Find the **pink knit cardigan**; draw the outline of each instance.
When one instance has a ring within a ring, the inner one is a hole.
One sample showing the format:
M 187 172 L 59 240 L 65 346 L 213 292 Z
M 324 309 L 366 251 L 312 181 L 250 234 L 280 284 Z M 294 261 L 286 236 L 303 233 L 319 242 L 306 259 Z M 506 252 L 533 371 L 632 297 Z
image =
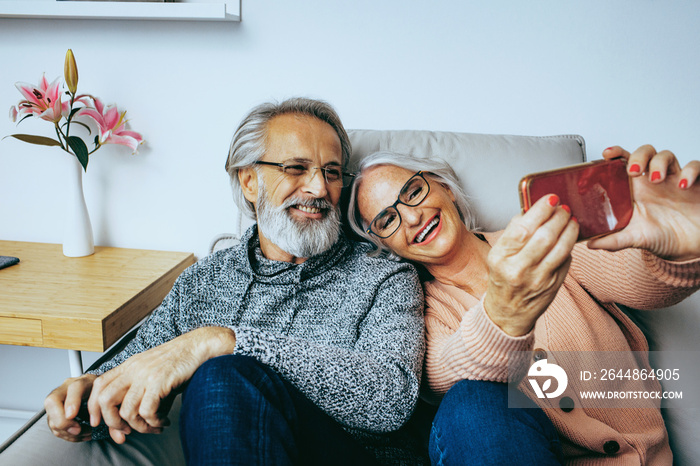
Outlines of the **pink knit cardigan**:
M 433 281 L 425 283 L 426 309 L 427 350 L 425 371 L 431 398 L 440 399 L 454 383 L 463 379 L 485 380 L 507 382 L 508 351 L 531 350 L 540 357 L 550 351 L 647 351 L 648 345 L 642 331 L 617 307 L 616 303 L 639 309 L 653 309 L 673 305 L 700 287 L 700 260 L 684 262 L 667 262 L 643 251 L 630 249 L 614 253 L 590 250 L 583 243 L 574 247 L 572 265 L 563 285 L 547 310 L 538 320 L 533 331 L 521 337 L 510 337 L 489 319 L 483 307 L 483 297 L 475 297 L 456 287 Z M 559 431 L 568 465 L 671 465 L 672 457 L 662 416 L 658 409 L 622 408 L 615 409 L 591 408 L 590 401 L 584 409 L 577 398 L 576 381 L 571 377 L 565 394 L 574 400 L 574 410 L 562 410 L 557 399 L 536 399 L 529 385 L 521 384 L 519 388 L 542 407 Z M 607 454 L 603 445 L 611 442 L 620 446 L 614 454 Z M 485 234 L 488 242 L 493 245 L 501 233 Z M 650 368 L 646 360 L 641 367 Z

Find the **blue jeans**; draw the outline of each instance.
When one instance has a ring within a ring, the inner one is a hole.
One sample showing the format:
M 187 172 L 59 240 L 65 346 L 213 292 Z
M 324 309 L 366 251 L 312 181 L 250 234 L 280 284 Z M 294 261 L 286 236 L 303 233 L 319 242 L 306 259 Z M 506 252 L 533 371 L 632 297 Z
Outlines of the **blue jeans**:
M 533 408 L 508 408 L 508 385 L 500 383 L 468 380 L 463 380 L 454 385 L 444 397 L 433 421 L 429 446 L 430 459 L 433 465 L 526 465 L 539 466 L 563 464 L 563 453 L 556 429 L 543 411 L 527 398 L 525 402 Z
M 236 355 L 227 355 L 209 360 L 196 371 L 183 394 L 180 418 L 180 432 L 185 457 L 189 465 L 273 465 L 301 464 L 305 465 L 328 464 L 375 464 L 375 458 L 353 438 L 336 422 L 272 369 L 251 357 Z

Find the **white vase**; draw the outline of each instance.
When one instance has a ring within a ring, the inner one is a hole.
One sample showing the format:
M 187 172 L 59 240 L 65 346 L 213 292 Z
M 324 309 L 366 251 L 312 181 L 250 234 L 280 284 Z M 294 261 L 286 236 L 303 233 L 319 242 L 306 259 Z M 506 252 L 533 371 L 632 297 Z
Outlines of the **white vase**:
M 90 255 L 94 253 L 93 233 L 83 191 L 83 184 L 82 180 L 83 168 L 77 158 L 71 155 L 66 182 L 67 187 L 66 198 L 67 207 L 65 219 L 63 247 L 63 255 L 70 257 L 81 257 Z

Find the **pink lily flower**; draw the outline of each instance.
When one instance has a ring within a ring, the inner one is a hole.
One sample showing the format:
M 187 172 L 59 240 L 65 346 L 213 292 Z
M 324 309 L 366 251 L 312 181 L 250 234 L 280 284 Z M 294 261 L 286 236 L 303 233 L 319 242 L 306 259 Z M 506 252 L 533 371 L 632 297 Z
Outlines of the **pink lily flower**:
M 99 144 L 118 144 L 130 147 L 135 155 L 139 145 L 143 142 L 143 137 L 138 133 L 126 130 L 125 126 L 127 121 L 125 118 L 126 111 L 119 113 L 117 106 L 105 106 L 100 99 L 94 98 L 94 108 L 82 108 L 79 114 L 87 116 L 93 119 L 97 124 L 99 128 Z
M 17 114 L 22 115 L 31 115 L 36 116 L 42 119 L 56 123 L 61 119 L 64 113 L 69 111 L 70 107 L 69 102 L 62 102 L 59 78 L 50 83 L 43 74 L 38 87 L 32 85 L 27 83 L 17 83 L 16 87 L 25 98 L 26 100 L 20 101 L 16 108 L 16 113 L 11 111 L 11 116 L 17 117 Z

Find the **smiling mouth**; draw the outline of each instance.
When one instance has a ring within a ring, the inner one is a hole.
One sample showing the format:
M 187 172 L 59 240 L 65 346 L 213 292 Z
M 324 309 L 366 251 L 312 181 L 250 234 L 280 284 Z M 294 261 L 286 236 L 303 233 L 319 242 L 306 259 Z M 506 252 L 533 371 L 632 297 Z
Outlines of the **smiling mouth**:
M 310 214 L 318 214 L 322 212 L 322 209 L 317 207 L 313 207 L 301 205 L 296 205 L 293 207 L 303 212 Z
M 414 243 L 422 243 L 427 236 L 439 225 L 440 221 L 440 215 L 436 215 L 418 234 L 414 239 Z

